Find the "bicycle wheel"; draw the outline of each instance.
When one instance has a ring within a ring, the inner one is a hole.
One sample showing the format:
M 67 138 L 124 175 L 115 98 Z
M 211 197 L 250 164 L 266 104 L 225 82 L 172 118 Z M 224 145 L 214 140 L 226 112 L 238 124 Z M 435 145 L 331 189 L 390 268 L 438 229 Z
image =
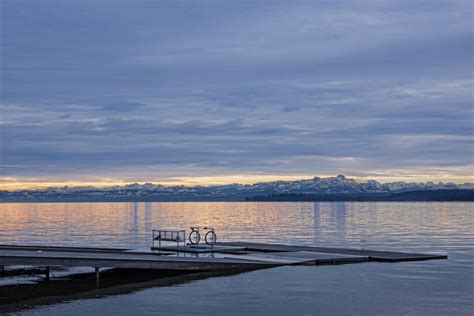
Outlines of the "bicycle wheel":
M 191 244 L 195 245 L 199 244 L 200 238 L 200 233 L 198 231 L 194 230 L 189 234 L 189 240 Z
M 206 244 L 210 245 L 214 245 L 216 241 L 217 238 L 215 232 L 213 231 L 208 231 L 205 236 L 205 240 Z

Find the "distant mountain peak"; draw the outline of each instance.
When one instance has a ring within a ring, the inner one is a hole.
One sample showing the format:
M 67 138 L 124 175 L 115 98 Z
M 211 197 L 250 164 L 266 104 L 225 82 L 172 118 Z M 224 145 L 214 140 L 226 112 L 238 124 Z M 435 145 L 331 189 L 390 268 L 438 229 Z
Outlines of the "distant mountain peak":
M 17 200 L 26 201 L 30 200 L 37 201 L 60 200 L 80 200 L 129 199 L 143 199 L 148 198 L 159 199 L 222 199 L 274 194 L 385 194 L 401 192 L 472 188 L 472 184 L 457 185 L 452 183 L 416 182 L 400 182 L 383 183 L 373 180 L 368 180 L 364 182 L 359 182 L 342 174 L 335 177 L 320 178 L 316 176 L 311 179 L 291 181 L 260 182 L 253 184 L 235 184 L 204 186 L 166 186 L 150 183 L 139 184 L 133 183 L 122 186 L 115 186 L 99 188 L 89 186 L 77 187 L 62 187 L 37 190 L 0 191 L 0 200 L 13 201 Z

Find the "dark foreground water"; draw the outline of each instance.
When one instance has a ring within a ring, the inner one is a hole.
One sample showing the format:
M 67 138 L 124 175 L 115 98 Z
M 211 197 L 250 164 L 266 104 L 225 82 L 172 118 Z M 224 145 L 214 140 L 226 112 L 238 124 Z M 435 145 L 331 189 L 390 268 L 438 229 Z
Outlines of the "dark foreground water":
M 330 266 L 297 266 L 276 268 L 201 280 L 168 287 L 154 287 L 140 290 L 130 294 L 109 296 L 93 299 L 75 300 L 28 310 L 25 314 L 53 315 L 57 314 L 74 315 L 176 314 L 287 315 L 333 314 L 340 315 L 474 315 L 474 203 L 95 203 L 70 203 L 65 204 L 0 204 L 0 243 L 99 246 L 146 248 L 150 246 L 151 230 L 158 226 L 185 228 L 194 225 L 211 225 L 216 227 L 219 240 L 241 240 L 417 252 L 441 253 L 449 255 L 449 260 L 399 263 L 371 263 Z

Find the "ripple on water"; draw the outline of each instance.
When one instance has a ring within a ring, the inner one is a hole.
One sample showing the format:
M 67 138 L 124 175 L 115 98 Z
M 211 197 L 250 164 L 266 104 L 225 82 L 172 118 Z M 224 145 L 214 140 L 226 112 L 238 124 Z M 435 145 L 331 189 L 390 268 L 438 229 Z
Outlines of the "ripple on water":
M 237 240 L 284 243 L 416 252 L 444 253 L 449 255 L 449 260 L 399 263 L 395 264 L 377 263 L 313 267 L 283 267 L 218 278 L 207 279 L 165 288 L 151 288 L 121 296 L 112 296 L 94 300 L 73 301 L 28 311 L 27 314 L 71 314 L 86 315 L 99 310 L 104 314 L 119 314 L 129 312 L 152 314 L 161 311 L 178 314 L 188 313 L 265 314 L 336 314 L 340 315 L 371 314 L 455 315 L 472 315 L 474 286 L 474 231 L 472 203 L 199 203 L 138 203 L 0 204 L 0 243 L 21 244 L 36 244 L 146 248 L 150 245 L 151 230 L 157 226 L 185 228 L 196 225 L 207 225 L 216 227 L 219 240 Z M 189 304 L 176 304 L 184 300 Z

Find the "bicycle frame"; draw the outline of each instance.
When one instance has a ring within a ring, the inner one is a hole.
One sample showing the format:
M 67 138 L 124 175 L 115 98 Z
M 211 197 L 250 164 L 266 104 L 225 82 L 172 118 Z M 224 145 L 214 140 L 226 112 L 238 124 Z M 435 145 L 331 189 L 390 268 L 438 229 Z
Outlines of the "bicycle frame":
M 206 230 L 205 239 L 206 244 L 212 246 L 210 247 L 214 247 L 214 245 L 217 239 L 217 237 L 215 233 L 215 229 L 212 227 L 206 227 L 192 226 L 194 227 L 190 227 L 191 231 L 188 238 L 191 244 L 194 245 L 198 246 L 201 239 L 201 233 L 199 233 L 203 230 Z

